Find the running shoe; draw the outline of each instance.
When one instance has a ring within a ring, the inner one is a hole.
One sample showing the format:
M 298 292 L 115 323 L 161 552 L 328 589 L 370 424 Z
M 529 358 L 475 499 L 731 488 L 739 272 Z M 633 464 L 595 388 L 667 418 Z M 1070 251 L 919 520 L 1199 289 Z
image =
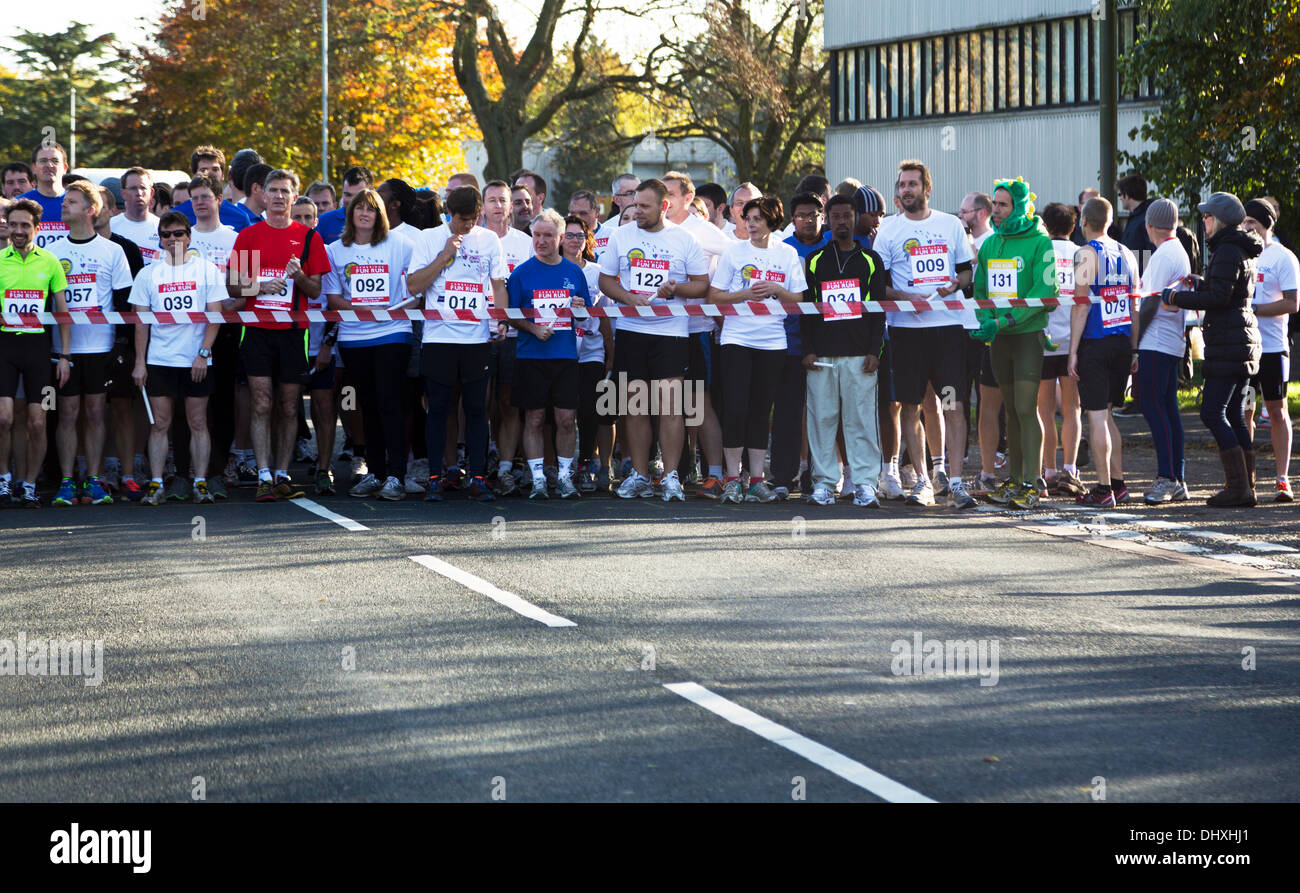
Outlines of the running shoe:
M 964 481 L 955 481 L 950 483 L 948 498 L 950 506 L 959 510 L 963 510 L 973 508 L 977 506 L 976 500 L 967 492 Z
M 1036 480 L 1036 485 L 1039 498 L 1044 499 L 1049 496 L 1050 490 L 1046 477 L 1039 475 Z
M 1085 495 L 1077 497 L 1077 504 L 1096 507 L 1114 508 L 1116 503 L 1113 491 L 1108 489 L 1103 491 L 1099 485 Z
M 294 462 L 301 464 L 314 464 L 317 460 L 317 451 L 310 438 L 299 438 L 296 442 L 294 456 Z
M 349 495 L 355 497 L 363 498 L 371 496 L 378 492 L 383 486 L 372 474 L 366 473 L 361 478 L 349 491 Z
M 334 478 L 332 471 L 328 469 L 318 469 L 315 478 L 315 491 L 316 495 L 335 495 L 336 492 Z
M 112 491 L 119 491 L 121 484 L 120 466 L 106 466 L 104 473 L 100 478 L 104 486 Z
M 357 484 L 369 474 L 365 458 L 354 455 L 350 461 L 353 487 Z
M 404 485 L 397 477 L 389 475 L 386 479 L 384 485 L 378 493 L 378 498 L 390 501 L 399 501 L 405 498 L 406 493 Z
M 176 475 L 171 480 L 170 484 L 167 486 L 164 498 L 168 501 L 183 502 L 190 500 L 191 488 L 189 480 L 185 477 L 181 475 Z
M 97 477 L 92 477 L 83 491 L 89 498 L 89 502 L 94 505 L 101 505 L 112 504 L 113 500 L 112 496 L 104 486 L 102 480 Z
M 496 488 L 496 495 L 500 497 L 514 496 L 518 496 L 522 495 L 518 482 L 513 473 L 507 473 L 498 477 Z
M 444 501 L 443 488 L 443 482 L 440 475 L 431 475 L 428 480 L 427 489 L 424 501 L 429 501 L 433 502 L 440 501 Z
M 148 485 L 148 492 L 140 499 L 141 505 L 156 506 L 162 505 L 165 499 L 165 493 L 162 483 L 151 480 Z
M 1021 483 L 1011 494 L 1010 503 L 1012 507 L 1023 510 L 1029 510 L 1038 506 L 1040 498 L 1038 489 L 1035 484 Z
M 580 492 L 587 493 L 594 492 L 596 489 L 595 477 L 589 466 L 581 469 L 577 473 L 577 488 Z
M 305 496 L 305 491 L 295 485 L 289 477 L 280 476 L 276 481 L 273 488 L 276 496 L 281 499 L 296 499 Z
M 460 489 L 465 478 L 465 473 L 459 466 L 453 465 L 444 472 L 443 479 L 443 483 L 444 491 L 452 491 Z
M 904 500 L 906 495 L 900 477 L 897 473 L 887 470 L 882 476 L 882 487 L 880 488 L 886 500 L 900 501 Z
M 751 484 L 745 495 L 745 502 L 749 502 L 768 503 L 775 502 L 777 498 L 765 481 L 760 480 Z
M 487 484 L 483 476 L 479 475 L 471 478 L 469 483 L 465 489 L 469 499 L 478 502 L 489 502 L 494 501 L 496 497 L 491 489 Z
M 56 494 L 52 501 L 52 505 L 57 506 L 69 506 L 77 504 L 78 500 L 76 492 L 76 486 L 71 478 L 63 478 Z
M 254 461 L 250 460 L 246 460 L 237 464 L 237 477 L 238 485 L 243 486 L 257 486 L 260 482 L 258 470 Z
M 1162 476 L 1158 476 L 1151 489 L 1144 494 L 1144 502 L 1149 505 L 1155 505 L 1172 502 L 1173 494 L 1177 487 L 1177 483 L 1173 480 Z
M 419 458 L 409 463 L 404 483 L 405 492 L 409 494 L 421 494 L 425 492 L 426 483 L 430 475 L 428 458 Z
M 233 454 L 228 454 L 227 462 L 221 476 L 225 483 L 229 486 L 238 486 L 240 483 L 240 478 L 238 464 Z
M 1187 485 L 1184 479 L 1176 482 L 1177 486 L 1173 494 L 1173 502 L 1187 501 L 1190 497 Z
M 950 486 L 950 478 L 946 470 L 941 469 L 935 472 L 934 479 L 934 494 L 936 498 L 948 495 Z
M 790 488 L 787 486 L 776 484 L 768 484 L 777 501 L 784 501 L 789 498 Z
M 1287 479 L 1280 479 L 1276 481 L 1275 490 L 1275 497 L 1274 501 L 1280 503 L 1289 503 L 1295 500 Z
M 1113 493 L 1116 505 L 1125 504 L 1129 503 L 1132 500 L 1126 485 L 1118 488 L 1113 488 Z
M 11 485 L 9 479 L 0 478 L 0 505 L 12 503 Z
M 834 505 L 836 501 L 835 494 L 829 489 L 825 487 L 816 487 L 806 501 L 809 504 L 813 504 L 825 506 Z
M 1066 470 L 1062 469 L 1055 478 L 1054 487 L 1054 493 L 1061 496 L 1078 497 L 1085 493 L 1086 489 L 1077 475 Z
M 193 499 L 196 504 L 210 504 L 215 502 L 215 498 L 209 489 L 207 481 L 195 481 L 193 488 Z
M 277 497 L 272 482 L 263 480 L 258 482 L 255 495 L 255 501 L 264 503 L 277 501 Z
M 709 499 L 716 500 L 722 496 L 724 489 L 723 482 L 712 476 L 705 478 L 698 489 L 698 495 Z
M 25 508 L 41 508 L 41 503 L 39 497 L 37 496 L 35 483 L 29 482 L 22 482 L 21 487 L 22 491 L 21 506 Z
M 855 493 L 853 501 L 855 506 L 880 509 L 880 505 L 874 488 L 867 484 L 858 484 L 855 489 Z
M 549 489 L 544 475 L 535 477 L 528 497 L 530 500 L 537 499 L 549 499 Z
M 985 494 L 985 499 L 992 504 L 1005 506 L 1010 504 L 1011 497 L 1016 486 L 1009 478 L 993 490 Z
M 739 479 L 731 479 L 725 483 L 723 493 L 720 499 L 720 503 L 741 504 L 744 500 L 744 496 Z
M 635 498 L 639 497 L 646 498 L 654 496 L 654 489 L 650 480 L 634 471 L 631 475 L 625 477 L 617 491 L 617 495 L 621 498 Z
M 927 478 L 918 478 L 908 493 L 906 504 L 918 506 L 933 506 L 935 502 L 934 490 Z
M 82 478 L 77 486 L 77 494 L 76 503 L 88 505 L 92 502 L 89 493 L 89 478 Z
M 562 499 L 569 499 L 580 498 L 580 492 L 569 476 L 557 475 L 557 495 Z
M 132 477 L 126 477 L 122 482 L 120 489 L 121 494 L 129 501 L 136 502 L 141 501 L 145 494 L 144 490 L 138 482 Z
M 1000 479 L 995 475 L 981 471 L 975 482 L 974 490 L 980 495 L 986 495 L 997 489 L 1000 485 Z
M 995 454 L 994 467 L 995 471 L 1000 470 L 1005 468 L 1007 464 L 1007 457 L 1005 453 L 998 450 Z
M 206 480 L 208 490 L 216 500 L 224 500 L 228 498 L 227 488 L 222 475 L 218 475 Z
M 685 501 L 685 494 L 676 469 L 664 476 L 661 489 L 663 501 L 667 502 L 674 501 Z

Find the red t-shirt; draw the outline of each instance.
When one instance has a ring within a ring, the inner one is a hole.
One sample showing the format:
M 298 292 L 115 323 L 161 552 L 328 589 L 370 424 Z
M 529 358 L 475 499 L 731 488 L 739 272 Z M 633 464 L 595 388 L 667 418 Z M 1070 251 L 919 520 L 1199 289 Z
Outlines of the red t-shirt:
M 277 229 L 264 220 L 243 230 L 238 234 L 230 254 L 229 268 L 253 276 L 260 281 L 284 277 L 285 267 L 290 257 L 302 258 L 305 238 L 309 237 L 312 241 L 308 258 L 302 268 L 305 275 L 322 275 L 332 270 L 324 242 L 319 234 L 296 222 L 292 222 L 286 227 Z M 288 278 L 285 290 L 278 294 L 261 294 L 247 299 L 245 310 L 293 310 L 296 284 Z M 255 322 L 247 325 L 265 329 L 282 330 L 291 328 L 293 324 L 276 322 Z M 306 309 L 306 300 L 299 300 L 298 309 Z

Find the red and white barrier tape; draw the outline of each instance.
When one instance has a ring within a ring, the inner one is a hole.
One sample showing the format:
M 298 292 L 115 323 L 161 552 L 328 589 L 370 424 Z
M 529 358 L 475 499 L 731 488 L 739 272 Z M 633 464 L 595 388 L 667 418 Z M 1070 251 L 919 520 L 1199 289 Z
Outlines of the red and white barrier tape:
M 84 325 L 127 324 L 229 323 L 250 324 L 261 322 L 384 322 L 396 320 L 436 320 L 475 322 L 490 319 L 530 319 L 585 318 L 567 308 L 551 309 L 490 308 L 482 311 L 429 309 L 390 311 L 386 309 L 305 311 L 171 312 L 120 313 L 99 311 L 78 311 L 66 313 L 0 314 L 5 327 L 63 324 Z M 750 302 L 724 305 L 692 305 L 670 304 L 635 307 L 623 305 L 587 308 L 586 315 L 593 317 L 681 317 L 685 316 L 740 317 L 797 315 L 822 315 L 824 304 L 809 302 L 776 305 Z M 849 302 L 836 308 L 840 311 L 875 313 L 986 308 L 1056 307 L 1062 304 L 1088 304 L 1101 302 L 1099 297 L 1069 298 L 959 299 Z M 1160 292 L 1152 292 L 1136 295 L 1144 298 Z

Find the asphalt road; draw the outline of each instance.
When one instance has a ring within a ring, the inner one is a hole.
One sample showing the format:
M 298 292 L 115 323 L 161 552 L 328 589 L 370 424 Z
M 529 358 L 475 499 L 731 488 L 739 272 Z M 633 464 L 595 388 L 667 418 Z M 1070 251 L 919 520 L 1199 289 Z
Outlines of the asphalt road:
M 369 528 L 354 532 L 292 504 L 258 505 L 241 489 L 229 503 L 1 511 L 3 638 L 103 640 L 102 684 L 87 687 L 82 678 L 0 675 L 0 798 L 9 801 L 183 801 L 200 786 L 211 801 L 418 800 L 461 801 L 873 801 L 919 797 L 943 801 L 1092 801 L 1104 782 L 1107 801 L 1300 801 L 1300 578 L 1300 562 L 1273 520 L 1296 513 L 1294 505 L 1216 514 L 1198 505 L 1097 514 L 1050 502 L 1032 516 L 937 509 L 771 506 L 621 500 L 379 503 L 340 496 L 319 503 Z M 971 640 L 985 647 L 985 681 L 968 667 L 912 665 L 895 654 L 918 638 L 926 643 Z M 549 627 L 411 559 L 429 555 L 575 625 Z M 665 686 L 694 683 L 751 714 L 738 725 Z

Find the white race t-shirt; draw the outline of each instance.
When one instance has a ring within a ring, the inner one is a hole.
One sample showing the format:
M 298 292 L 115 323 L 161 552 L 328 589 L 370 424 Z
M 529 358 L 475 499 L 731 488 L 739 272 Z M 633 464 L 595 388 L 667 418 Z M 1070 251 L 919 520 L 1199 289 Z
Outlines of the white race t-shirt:
M 584 323 L 575 327 L 578 345 L 578 362 L 605 362 L 604 340 L 600 332 L 601 319 L 593 316 Z M 596 262 L 587 261 L 582 268 L 592 300 L 591 307 L 610 307 L 614 303 L 599 290 L 600 267 Z
M 516 267 L 533 257 L 533 245 L 531 237 L 522 231 L 510 226 L 505 236 L 500 237 L 503 253 L 508 274 L 513 272 Z M 516 328 L 510 327 L 507 332 L 507 338 L 517 338 L 519 333 Z M 492 305 L 492 296 L 489 294 L 489 304 Z
M 110 231 L 134 242 L 140 250 L 146 265 L 160 258 L 161 252 L 158 231 L 159 218 L 151 213 L 146 212 L 145 220 L 137 222 L 129 220 L 125 214 L 117 214 L 110 219 Z
M 346 247 L 340 239 L 326 246 L 332 270 L 323 277 L 322 295 L 341 295 L 359 309 L 383 309 L 401 304 L 409 299 L 404 276 L 414 249 L 402 235 L 393 235 L 377 245 L 354 244 Z M 412 331 L 411 321 L 394 320 L 382 322 L 340 322 L 338 344 L 343 345 Z
M 1055 272 L 1060 298 L 1063 303 L 1050 311 L 1046 329 L 1048 337 L 1058 346 L 1055 351 L 1044 349 L 1044 356 L 1068 355 L 1069 347 L 1074 288 L 1074 257 L 1079 247 L 1070 240 L 1052 239 L 1054 252 Z
M 1295 254 L 1273 238 L 1256 261 L 1257 277 L 1252 304 L 1264 304 L 1281 300 L 1284 291 L 1297 289 L 1297 283 L 1300 278 L 1300 268 Z M 1287 333 L 1289 315 L 1267 317 L 1261 316 L 1257 317 L 1263 353 L 1278 353 L 1289 352 Z
M 772 235 L 767 249 L 756 248 L 751 242 L 735 242 L 720 258 L 710 285 L 728 293 L 741 291 L 751 287 L 754 281 L 761 280 L 772 282 L 797 294 L 802 294 L 807 288 L 803 261 L 794 248 Z M 785 318 L 779 299 L 760 302 L 773 310 L 773 315 L 749 317 L 744 316 L 728 317 L 723 327 L 720 343 L 724 345 L 736 345 L 765 350 L 786 350 L 787 344 L 784 322 Z
M 727 250 L 736 244 L 736 240 L 726 237 L 716 226 L 692 213 L 679 225 L 691 235 L 699 245 L 709 264 L 708 275 L 711 277 L 716 269 L 719 257 Z M 716 326 L 716 322 L 712 317 L 688 317 L 688 331 L 692 334 L 712 331 Z M 688 299 L 686 303 L 698 305 L 706 303 L 706 299 Z
M 937 288 L 951 286 L 957 277 L 956 264 L 974 261 L 970 243 L 963 226 L 955 215 L 931 209 L 927 217 L 919 222 L 901 214 L 890 218 L 890 225 L 880 227 L 873 244 L 891 278 L 892 287 L 897 290 L 932 297 Z M 917 312 L 907 311 L 886 313 L 889 327 L 920 328 L 964 324 L 963 310 L 931 310 Z
M 1190 259 L 1178 238 L 1171 237 L 1158 246 L 1152 254 L 1145 270 L 1142 274 L 1140 292 L 1159 291 L 1175 285 L 1191 272 Z M 1186 311 L 1180 308 L 1167 309 L 1162 303 L 1141 337 L 1138 349 L 1154 351 L 1182 358 L 1185 346 Z
M 664 219 L 661 231 L 649 232 L 635 224 L 619 228 L 612 237 L 600 261 L 601 273 L 618 277 L 624 290 L 650 296 L 654 305 L 685 305 L 681 297 L 664 300 L 654 297 L 662 285 L 675 282 L 685 282 L 690 275 L 708 275 L 708 263 L 699 245 L 686 230 Z M 619 319 L 619 330 L 674 337 L 687 337 L 689 333 L 688 319 L 684 316 L 648 318 L 627 316 Z
M 990 229 L 981 235 L 970 237 L 973 248 L 973 261 L 974 275 L 980 275 L 977 262 L 979 250 L 987 239 L 993 235 L 994 230 Z M 963 326 L 969 330 L 979 329 L 979 323 L 974 309 L 970 308 L 963 311 Z
M 224 271 L 227 265 L 237 234 L 233 228 L 227 225 L 221 225 L 212 232 L 202 233 L 196 227 L 191 230 L 190 252 L 195 252 Z
M 508 276 L 500 240 L 494 232 L 475 225 L 463 238 L 455 258 L 439 275 L 426 293 L 426 309 L 453 309 L 486 310 L 490 305 L 489 298 L 493 295 L 492 280 L 505 280 Z M 487 342 L 490 337 L 489 323 L 495 329 L 496 320 L 484 320 L 479 322 L 435 320 L 426 320 L 423 329 L 423 343 L 449 343 L 470 344 Z M 434 229 L 422 231 L 413 251 L 409 269 L 417 271 L 431 264 L 441 252 L 451 235 L 449 225 L 444 224 Z
M 69 237 L 61 238 L 47 248 L 61 262 L 68 284 L 65 296 L 69 311 L 112 310 L 113 289 L 130 288 L 132 281 L 128 263 L 121 246 L 104 237 L 96 235 L 87 242 L 73 242 Z M 112 349 L 114 341 L 114 325 L 72 325 L 70 332 L 70 352 L 74 354 L 106 353 Z
M 210 304 L 218 304 L 227 297 L 225 278 L 215 265 L 201 258 L 193 257 L 179 267 L 164 260 L 144 267 L 137 276 L 132 286 L 130 302 L 133 306 L 157 312 L 193 312 L 207 310 Z M 206 325 L 186 323 L 151 325 L 146 364 L 189 369 L 202 346 Z

